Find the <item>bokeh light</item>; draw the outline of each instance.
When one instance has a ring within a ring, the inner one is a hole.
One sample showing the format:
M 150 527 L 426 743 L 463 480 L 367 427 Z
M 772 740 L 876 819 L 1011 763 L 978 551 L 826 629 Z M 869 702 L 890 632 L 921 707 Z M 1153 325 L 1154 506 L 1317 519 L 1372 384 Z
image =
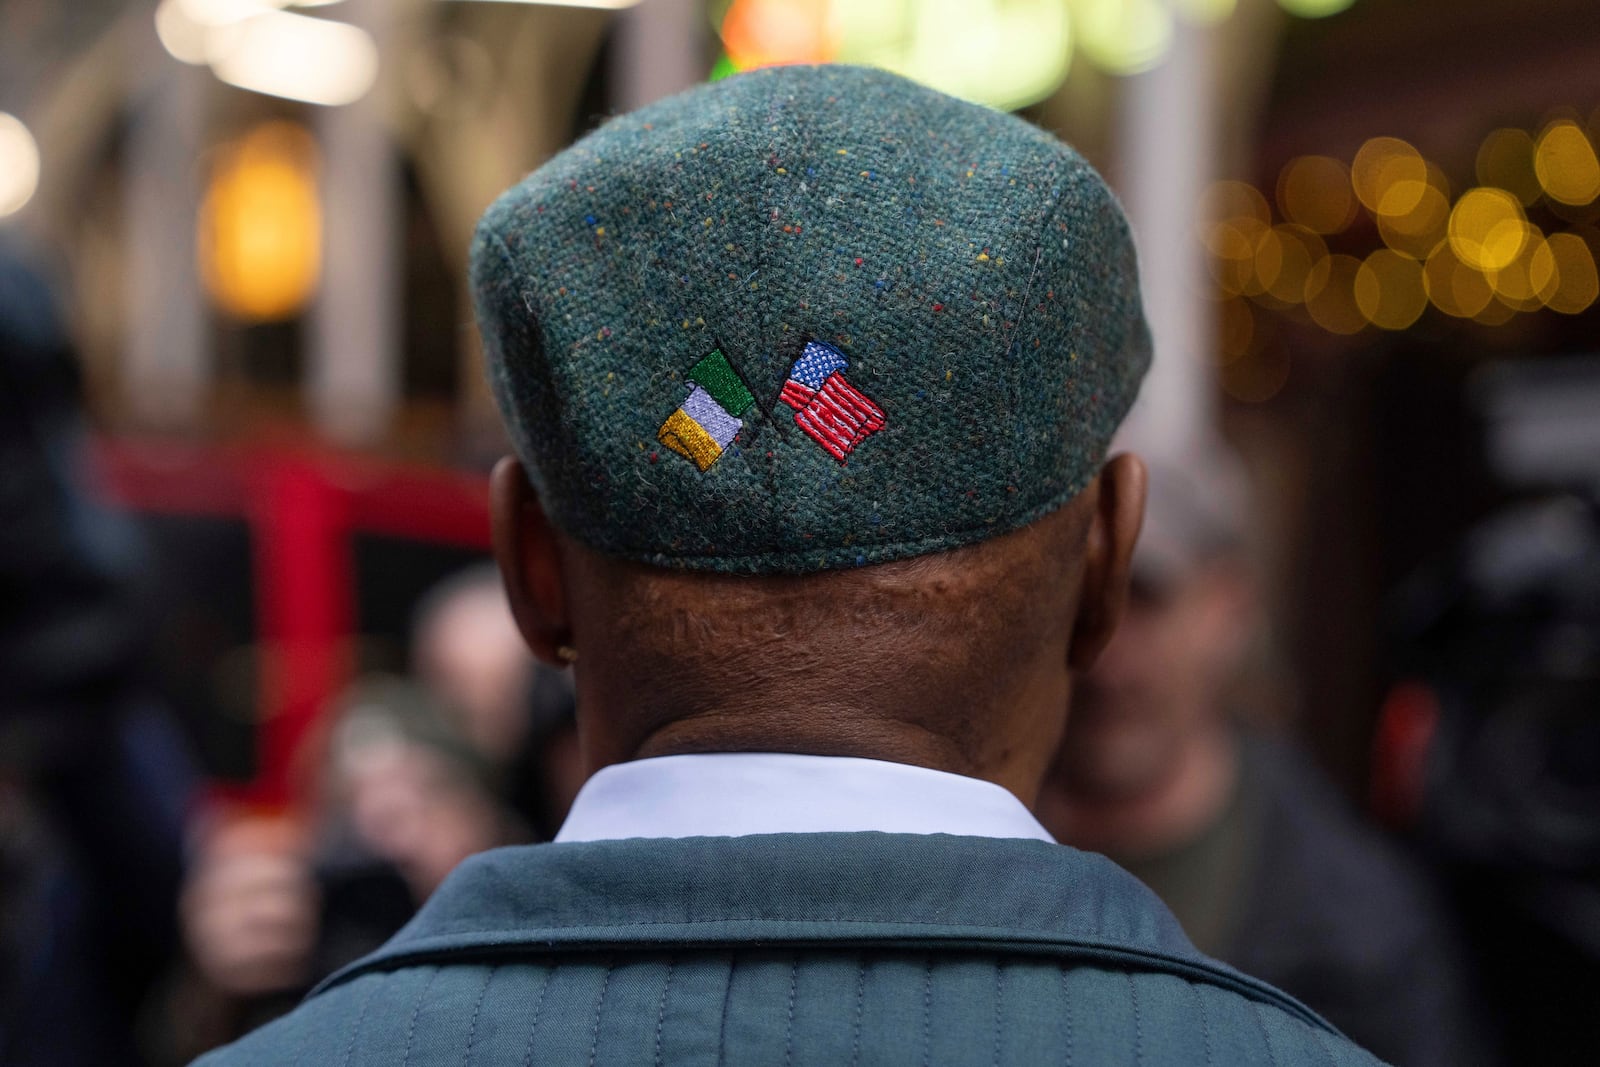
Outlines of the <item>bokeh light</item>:
M 376 82 L 379 61 L 377 43 L 367 31 L 355 25 L 282 11 L 269 11 L 239 22 L 216 28 L 208 46 L 208 59 L 215 75 L 224 82 L 256 92 L 329 107 L 352 103 L 365 95 Z
M 821 63 L 832 59 L 837 51 L 837 41 L 830 31 L 828 5 L 810 0 L 733 0 L 721 21 L 721 35 L 730 59 L 740 70 L 786 63 Z
M 1260 352 L 1262 329 L 1276 321 L 1250 305 L 1283 311 L 1302 303 L 1312 322 L 1332 333 L 1350 335 L 1369 325 L 1395 331 L 1412 328 L 1430 304 L 1446 315 L 1495 327 L 1544 308 L 1575 316 L 1600 304 L 1600 234 L 1593 227 L 1593 214 L 1600 211 L 1600 111 L 1596 109 L 1594 134 L 1569 117 L 1551 120 L 1537 137 L 1515 127 L 1496 128 L 1485 135 L 1473 159 L 1476 184 L 1452 202 L 1451 183 L 1444 170 L 1403 139 L 1382 135 L 1363 142 L 1348 168 L 1338 158 L 1314 153 L 1290 158 L 1277 175 L 1274 204 L 1285 223 L 1274 224 L 1273 205 L 1250 183 L 1218 181 L 1203 194 L 1199 232 L 1220 292 L 1219 361 L 1224 367 Z M 1369 212 L 1384 246 L 1365 255 L 1330 254 L 1326 242 L 1349 231 L 1360 204 Z M 1523 209 L 1537 205 L 1537 214 L 1553 213 L 1571 229 L 1546 236 Z
M 1531 205 L 1541 197 L 1541 188 L 1534 166 L 1535 145 L 1532 136 L 1522 129 L 1500 128 L 1491 132 L 1480 145 L 1475 162 L 1475 172 L 1479 183 L 1484 186 L 1504 188 L 1514 196 L 1525 206 Z
M 1261 192 L 1248 183 L 1236 180 L 1223 180 L 1211 184 L 1202 196 L 1199 207 L 1199 215 L 1202 227 L 1212 223 L 1221 222 L 1243 217 L 1253 218 L 1264 224 L 1269 223 L 1271 218 L 1270 206 Z
M 1303 302 L 1312 266 L 1327 255 L 1326 246 L 1318 235 L 1303 227 L 1292 225 L 1279 225 L 1264 235 L 1258 246 L 1255 262 L 1258 281 L 1265 294 L 1286 306 Z
M 1238 0 L 1169 0 L 1170 5 L 1181 16 L 1191 22 L 1202 25 L 1214 25 L 1226 20 L 1236 9 Z
M 1264 290 L 1258 279 L 1256 261 L 1260 245 L 1267 237 L 1271 215 L 1270 208 L 1262 194 L 1247 183 L 1230 180 L 1217 182 L 1208 188 L 1199 205 L 1199 227 L 1201 240 L 1210 254 L 1208 265 L 1220 288 L 1228 295 L 1260 295 Z
M 1529 227 L 1518 200 L 1508 192 L 1497 188 L 1475 187 L 1462 195 L 1451 212 L 1448 224 L 1448 235 L 1453 251 L 1465 264 L 1485 271 L 1501 270 L 1515 260 L 1528 242 Z
M 1362 316 L 1378 327 L 1389 330 L 1403 330 L 1412 325 L 1426 307 L 1428 299 L 1424 286 L 1422 266 L 1414 259 L 1386 248 L 1374 251 L 1359 265 L 1353 285 L 1354 300 Z
M 1344 230 L 1354 217 L 1355 208 L 1349 169 L 1340 161 L 1329 156 L 1311 155 L 1294 158 L 1281 170 L 1277 185 L 1277 202 L 1285 218 L 1317 234 L 1333 234 Z
M 1563 204 L 1578 206 L 1589 204 L 1600 194 L 1600 162 L 1591 143 L 1582 128 L 1570 120 L 1560 120 L 1549 124 L 1540 136 L 1534 150 L 1534 167 L 1539 183 L 1550 198 Z
M 1444 313 L 1459 318 L 1470 318 L 1480 313 L 1493 298 L 1493 291 L 1485 275 L 1461 262 L 1452 250 L 1448 240 L 1441 240 L 1428 257 L 1424 266 L 1423 282 L 1429 300 Z
M 310 133 L 295 123 L 274 120 L 253 128 L 242 140 L 219 151 L 200 211 L 197 245 L 202 280 L 215 301 L 226 310 L 245 320 L 266 321 L 284 319 L 300 311 L 314 290 L 320 273 L 321 207 L 317 192 L 317 148 Z
M 1569 233 L 1558 233 L 1550 236 L 1546 242 L 1557 272 L 1556 286 L 1546 295 L 1545 304 L 1554 311 L 1566 314 L 1578 314 L 1588 309 L 1600 296 L 1600 277 L 1591 249 L 1581 236 Z
M 1354 0 L 1279 0 L 1280 6 L 1290 14 L 1304 18 L 1321 18 L 1340 13 L 1353 5 Z
M 1407 179 L 1390 187 L 1383 199 L 1384 207 L 1396 202 L 1409 202 L 1411 206 L 1403 212 L 1380 211 L 1376 217 L 1380 235 L 1388 247 L 1418 260 L 1425 259 L 1446 234 L 1451 208 L 1446 195 L 1434 183 L 1420 183 Z
M 1319 260 L 1313 267 L 1308 277 L 1305 302 L 1307 311 L 1317 324 L 1332 333 L 1347 335 L 1358 333 L 1368 322 L 1355 301 L 1354 285 L 1361 262 L 1351 256 L 1336 253 Z
M 716 23 L 726 51 L 712 71 L 713 79 L 747 69 L 781 64 L 835 62 L 858 64 L 889 70 L 949 94 L 1005 110 L 1026 106 L 1050 95 L 1064 80 L 1072 62 L 1074 29 L 1068 0 L 879 0 L 870 4 L 849 0 L 734 0 L 723 7 Z
M 22 209 L 32 198 L 38 186 L 40 174 L 40 155 L 35 139 L 21 120 L 8 113 L 0 112 L 0 218 L 14 214 Z
M 1078 41 L 1086 56 L 1104 71 L 1119 75 L 1129 75 L 1153 68 L 1164 58 L 1171 45 L 1174 29 L 1174 20 L 1168 7 L 1159 0 L 1076 0 L 1074 10 Z
M 1530 227 L 1528 237 L 1518 255 L 1502 269 L 1490 272 L 1488 276 L 1497 298 L 1518 311 L 1530 312 L 1538 310 L 1556 290 L 1558 281 L 1556 262 L 1542 233 L 1535 227 Z
M 1428 166 L 1418 151 L 1405 141 L 1391 137 L 1375 137 L 1364 143 L 1353 159 L 1351 169 L 1352 186 L 1361 203 L 1374 213 L 1404 214 L 1412 208 L 1429 181 Z

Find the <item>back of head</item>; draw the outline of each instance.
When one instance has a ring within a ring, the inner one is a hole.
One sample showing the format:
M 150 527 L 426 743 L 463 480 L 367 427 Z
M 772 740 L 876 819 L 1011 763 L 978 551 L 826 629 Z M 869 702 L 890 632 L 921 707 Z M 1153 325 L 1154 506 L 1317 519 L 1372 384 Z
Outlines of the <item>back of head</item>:
M 518 450 L 552 519 L 563 531 L 605 553 L 663 566 L 738 573 L 798 573 L 906 558 L 994 537 L 1057 509 L 1096 474 L 1110 436 L 1131 402 L 1149 356 L 1130 241 L 1123 216 L 1099 176 L 1070 148 L 1020 119 L 938 94 L 890 74 L 852 67 L 764 69 L 699 88 L 607 123 L 500 197 L 478 226 L 472 273 L 492 382 Z M 791 405 L 798 389 L 836 363 L 841 409 L 865 398 L 881 413 L 881 425 L 842 443 Z M 683 410 L 707 432 L 688 443 L 663 426 Z
M 1095 479 L 1150 357 L 1127 224 L 1104 182 L 1071 148 L 1023 121 L 862 67 L 761 70 L 693 90 L 605 124 L 506 193 L 486 212 L 474 241 L 472 275 L 492 384 L 539 503 L 588 576 L 572 610 L 591 632 L 628 633 L 634 650 L 616 669 L 680 680 L 700 707 L 714 678 L 813 678 L 826 667 L 857 678 L 871 661 L 958 664 L 967 678 L 995 636 L 1042 631 L 1039 589 L 1068 584 L 1089 524 L 1080 520 L 1040 526 Z M 851 705 L 885 703 L 889 690 Z

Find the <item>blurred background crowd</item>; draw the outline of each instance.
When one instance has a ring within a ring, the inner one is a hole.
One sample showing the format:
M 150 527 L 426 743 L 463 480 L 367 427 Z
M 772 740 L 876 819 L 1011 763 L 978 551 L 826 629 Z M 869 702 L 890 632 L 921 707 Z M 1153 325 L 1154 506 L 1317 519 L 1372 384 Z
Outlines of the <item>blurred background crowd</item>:
M 526 656 L 487 558 L 486 468 L 506 448 L 482 380 L 463 269 L 472 225 L 492 196 L 609 114 L 738 70 L 791 61 L 870 63 L 1033 120 L 1078 147 L 1118 189 L 1136 230 L 1158 361 L 1123 440 L 1152 461 L 1152 497 L 1127 625 L 1080 693 L 1039 815 L 1061 839 L 1109 853 L 1160 892 L 1201 948 L 1284 987 L 1396 1064 L 1588 1063 L 1600 1045 L 1600 505 L 1600 11 L 1588 0 L 271 0 L 0 0 L 0 1064 L 178 1064 L 284 1010 L 318 979 L 383 942 L 467 853 L 552 837 L 581 781 L 570 679 Z

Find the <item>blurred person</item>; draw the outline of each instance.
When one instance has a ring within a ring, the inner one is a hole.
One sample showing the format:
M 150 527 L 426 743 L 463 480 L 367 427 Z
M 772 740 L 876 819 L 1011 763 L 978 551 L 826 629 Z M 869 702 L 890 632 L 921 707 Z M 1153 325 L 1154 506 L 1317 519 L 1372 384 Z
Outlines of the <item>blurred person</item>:
M 83 464 L 84 427 L 75 359 L 50 286 L 14 246 L 0 241 L 0 1063 L 61 1065 L 140 1063 L 134 1026 L 152 988 L 177 949 L 173 905 L 181 876 L 181 827 L 195 777 L 189 751 L 145 678 L 146 628 L 140 607 L 142 550 L 131 524 L 92 499 Z
M 504 767 L 514 759 L 528 736 L 529 718 L 525 697 L 534 682 L 536 663 L 517 632 L 498 571 L 489 563 L 453 573 L 426 591 L 413 614 L 412 655 L 414 676 L 438 695 L 468 741 L 490 762 Z
M 370 677 L 356 684 L 340 699 L 328 741 L 326 807 L 312 826 L 284 817 L 247 816 L 223 821 L 205 832 L 183 898 L 182 915 L 191 958 L 205 988 L 186 990 L 187 1032 L 178 1043 L 191 1056 L 286 1012 L 314 983 L 380 946 L 412 917 L 452 868 L 469 855 L 515 840 L 515 822 L 490 789 L 486 765 L 426 690 L 396 678 Z
M 788 67 L 737 75 L 611 121 L 503 195 L 477 228 L 472 278 L 493 384 L 519 450 L 492 477 L 496 551 L 521 633 L 543 663 L 574 665 L 581 746 L 590 777 L 553 844 L 496 850 L 465 862 L 389 945 L 327 981 L 294 1013 L 206 1060 L 209 1065 L 284 1063 L 942 1063 L 1347 1064 L 1375 1062 L 1288 996 L 1200 956 L 1153 894 L 1103 858 L 1055 844 L 1029 812 L 1061 734 L 1072 668 L 1088 668 L 1116 625 L 1144 497 L 1140 461 L 1104 453 L 1150 358 L 1127 223 L 1103 182 L 1073 151 L 1017 118 L 949 98 L 890 74 L 853 67 Z
M 1369 1049 L 1402 1067 L 1475 1063 L 1485 1055 L 1470 1008 L 1465 958 L 1440 903 L 1408 859 L 1358 818 L 1298 750 L 1242 725 L 1231 688 L 1263 627 L 1248 543 L 1248 493 L 1238 461 L 1219 446 L 1180 465 L 1152 462 L 1144 529 L 1134 555 L 1130 601 L 1122 625 L 1094 666 L 1079 679 L 1059 754 L 1042 792 L 1038 813 L 1060 841 L 1103 853 L 1147 883 L 1167 903 L 1197 947 L 1300 998 Z
M 425 594 L 414 613 L 412 655 L 414 674 L 440 698 L 462 732 L 493 769 L 498 793 L 521 818 L 535 841 L 552 838 L 585 777 L 578 752 L 571 673 L 536 662 L 517 630 L 498 569 L 486 564 L 465 569 L 437 583 Z
M 1600 718 L 1600 454 L 1572 452 L 1568 436 L 1547 433 L 1544 439 L 1558 454 L 1522 468 L 1523 485 L 1508 477 L 1516 495 L 1473 525 L 1396 589 L 1390 607 L 1390 650 L 1397 676 L 1381 721 L 1373 793 L 1390 819 L 1404 827 L 1440 871 L 1459 908 L 1503 1029 L 1503 1044 L 1518 1064 L 1588 1065 L 1600 1039 Z M 1600 361 L 1593 361 L 1581 377 L 1560 381 L 1563 403 L 1600 390 Z M 1518 415 L 1531 422 L 1559 419 L 1545 404 L 1526 406 Z M 1564 411 L 1594 420 L 1598 409 L 1574 403 Z
M 392 867 L 403 879 L 415 904 L 424 902 L 465 856 L 508 842 L 513 836 L 511 821 L 489 785 L 489 771 L 481 755 L 453 728 L 444 711 L 423 688 L 397 679 L 368 679 L 355 688 L 335 729 L 332 744 L 332 804 L 347 822 L 350 843 Z

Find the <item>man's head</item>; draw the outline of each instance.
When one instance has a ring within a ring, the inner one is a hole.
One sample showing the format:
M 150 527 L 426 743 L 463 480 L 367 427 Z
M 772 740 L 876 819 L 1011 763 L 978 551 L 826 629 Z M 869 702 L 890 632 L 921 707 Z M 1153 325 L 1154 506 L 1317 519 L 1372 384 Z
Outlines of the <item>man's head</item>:
M 1089 657 L 1108 634 L 1141 506 L 1142 470 L 1132 459 L 1103 468 L 1106 444 L 1133 397 L 1149 356 L 1126 220 L 1098 176 L 1068 147 L 1015 118 L 953 100 L 888 74 L 853 68 L 782 68 L 707 86 L 610 122 L 509 191 L 486 213 L 474 244 L 473 281 L 493 382 L 520 459 L 495 477 L 498 552 L 523 630 L 538 653 L 576 646 L 582 730 L 591 767 L 653 751 L 736 747 L 887 755 L 920 734 L 922 750 L 902 758 L 985 771 L 1019 764 L 1017 746 L 1059 733 L 1069 660 Z
M 1183 466 L 1154 462 L 1149 471 L 1150 491 L 1143 532 L 1134 556 L 1131 594 L 1120 627 L 1095 665 L 1079 679 L 1056 771 L 1057 783 L 1070 794 L 1090 799 L 1133 800 L 1169 785 L 1189 754 L 1227 728 L 1226 692 L 1256 627 L 1254 587 L 1247 556 L 1247 492 L 1232 454 L 1221 450 L 1193 457 Z

